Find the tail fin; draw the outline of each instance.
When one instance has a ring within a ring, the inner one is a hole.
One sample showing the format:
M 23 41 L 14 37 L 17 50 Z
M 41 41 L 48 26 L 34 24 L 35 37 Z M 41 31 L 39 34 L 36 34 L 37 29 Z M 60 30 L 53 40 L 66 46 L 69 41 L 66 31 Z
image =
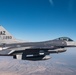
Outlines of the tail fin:
M 16 42 L 16 40 L 6 29 L 1 26 L 0 27 L 0 43 L 11 43 Z

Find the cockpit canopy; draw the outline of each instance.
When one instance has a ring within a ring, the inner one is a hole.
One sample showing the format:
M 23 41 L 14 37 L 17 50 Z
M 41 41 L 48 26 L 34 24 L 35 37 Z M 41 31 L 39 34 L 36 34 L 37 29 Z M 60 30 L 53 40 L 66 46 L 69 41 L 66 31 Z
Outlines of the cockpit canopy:
M 69 41 L 74 41 L 68 37 L 61 37 L 54 40 L 58 40 Z

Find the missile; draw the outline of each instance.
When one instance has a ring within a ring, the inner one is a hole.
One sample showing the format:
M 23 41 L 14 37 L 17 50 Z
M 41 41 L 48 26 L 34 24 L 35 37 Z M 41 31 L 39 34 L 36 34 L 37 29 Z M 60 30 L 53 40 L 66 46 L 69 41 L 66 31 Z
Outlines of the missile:
M 49 53 L 61 53 L 66 51 L 66 49 L 65 49 L 59 48 L 61 49 L 52 50 L 48 50 Z

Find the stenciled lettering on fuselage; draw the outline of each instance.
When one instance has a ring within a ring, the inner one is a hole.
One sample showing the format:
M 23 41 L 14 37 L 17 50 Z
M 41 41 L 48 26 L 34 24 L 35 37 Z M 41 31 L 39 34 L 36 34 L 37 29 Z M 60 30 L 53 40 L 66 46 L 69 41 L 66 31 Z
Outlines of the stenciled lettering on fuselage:
M 12 36 L 6 36 L 6 31 L 0 31 L 0 35 L 3 35 L 3 39 L 12 39 Z

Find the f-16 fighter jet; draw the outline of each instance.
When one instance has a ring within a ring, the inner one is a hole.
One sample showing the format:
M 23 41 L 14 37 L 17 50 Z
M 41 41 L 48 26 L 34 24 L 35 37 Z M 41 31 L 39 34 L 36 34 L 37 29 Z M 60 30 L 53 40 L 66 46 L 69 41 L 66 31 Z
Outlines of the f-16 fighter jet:
M 0 56 L 13 56 L 14 59 L 29 60 L 35 61 L 38 60 L 45 60 L 50 59 L 50 54 L 55 53 L 61 53 L 66 51 L 65 47 L 75 47 L 76 46 L 76 42 L 75 42 L 71 39 L 67 37 L 62 37 L 55 39 L 46 41 L 38 42 L 27 42 L 15 39 L 6 29 L 1 26 L 0 27 Z

